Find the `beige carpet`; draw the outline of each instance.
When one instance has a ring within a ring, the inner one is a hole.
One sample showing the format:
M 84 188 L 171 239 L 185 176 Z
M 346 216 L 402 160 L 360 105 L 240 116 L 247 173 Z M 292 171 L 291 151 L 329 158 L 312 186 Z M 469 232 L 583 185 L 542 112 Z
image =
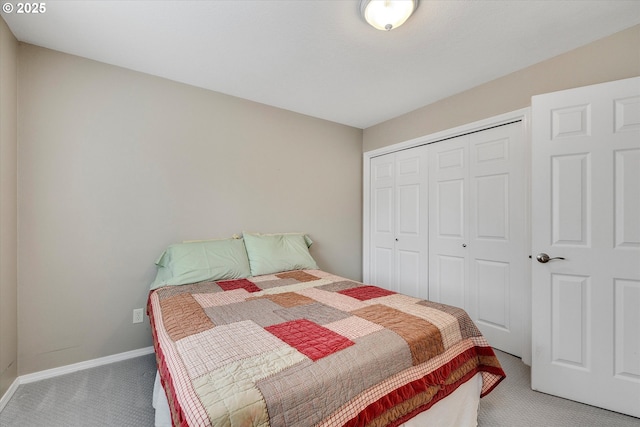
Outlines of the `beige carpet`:
M 154 423 L 154 411 L 151 405 L 151 399 L 156 369 L 155 354 L 144 356 L 19 386 L 11 399 L 0 414 L 0 427 L 91 427 L 95 426 L 114 427 L 152 427 Z
M 151 397 L 156 366 L 153 354 L 20 386 L 0 415 L 0 427 L 91 427 L 95 426 L 124 427 L 152 427 L 154 419 Z M 536 392 L 530 389 L 530 369 L 517 358 L 501 352 L 496 352 L 507 374 L 507 378 L 491 393 L 480 401 L 479 426 L 484 427 L 555 427 L 585 426 L 602 427 L 640 427 L 640 419 L 630 417 Z
M 478 421 L 480 427 L 611 427 L 640 427 L 640 419 L 605 410 L 591 406 L 533 391 L 530 387 L 530 367 L 522 363 L 520 359 L 499 351 L 495 351 L 507 375 L 506 379 L 488 395 L 481 399 Z

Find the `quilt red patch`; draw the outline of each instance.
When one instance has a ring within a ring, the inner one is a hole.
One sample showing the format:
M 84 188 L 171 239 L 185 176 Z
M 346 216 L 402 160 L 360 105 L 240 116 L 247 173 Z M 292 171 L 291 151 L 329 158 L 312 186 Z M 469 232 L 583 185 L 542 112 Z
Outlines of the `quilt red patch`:
M 316 361 L 331 354 L 344 349 L 355 344 L 351 340 L 309 320 L 305 319 L 300 319 L 266 327 L 265 329 L 269 332 L 296 349 L 314 361 Z
M 375 298 L 382 297 L 395 294 L 395 292 L 384 289 L 374 286 L 363 286 L 359 287 L 341 290 L 338 293 L 355 298 L 361 301 L 369 300 Z
M 263 289 L 258 288 L 254 283 L 246 279 L 238 279 L 236 280 L 230 280 L 215 282 L 222 290 L 227 291 L 237 289 L 244 289 L 250 292 L 258 292 Z

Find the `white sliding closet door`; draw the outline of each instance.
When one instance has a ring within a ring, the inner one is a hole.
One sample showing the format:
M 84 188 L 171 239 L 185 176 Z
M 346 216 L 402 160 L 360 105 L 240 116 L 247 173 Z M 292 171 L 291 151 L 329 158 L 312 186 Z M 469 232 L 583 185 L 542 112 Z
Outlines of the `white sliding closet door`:
M 370 268 L 369 280 L 374 284 L 415 297 L 428 298 L 428 237 L 427 180 L 426 147 L 416 147 L 371 159 L 370 168 L 371 175 L 370 214 L 371 223 Z
M 430 145 L 429 181 L 430 267 L 429 287 L 431 300 L 462 307 L 468 312 L 492 346 L 518 356 L 522 356 L 523 340 L 523 299 L 528 268 L 528 255 L 526 221 L 526 193 L 525 141 L 522 122 L 516 122 Z

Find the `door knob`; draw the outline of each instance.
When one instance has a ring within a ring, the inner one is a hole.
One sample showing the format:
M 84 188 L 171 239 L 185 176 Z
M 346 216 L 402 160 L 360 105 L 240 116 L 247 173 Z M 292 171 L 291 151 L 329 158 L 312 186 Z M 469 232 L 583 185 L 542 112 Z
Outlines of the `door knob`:
M 563 260 L 566 258 L 562 257 L 552 257 L 554 258 L 549 257 L 549 255 L 545 253 L 539 253 L 536 257 L 537 261 L 541 263 L 546 263 L 550 261 L 556 259 Z

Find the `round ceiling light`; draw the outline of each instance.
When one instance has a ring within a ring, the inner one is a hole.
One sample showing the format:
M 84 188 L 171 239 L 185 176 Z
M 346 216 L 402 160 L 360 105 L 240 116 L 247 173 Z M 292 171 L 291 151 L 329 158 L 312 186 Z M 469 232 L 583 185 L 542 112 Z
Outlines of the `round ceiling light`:
M 418 6 L 419 0 L 360 0 L 360 12 L 362 16 L 370 25 L 379 30 L 389 31 L 400 26 L 411 16 Z

